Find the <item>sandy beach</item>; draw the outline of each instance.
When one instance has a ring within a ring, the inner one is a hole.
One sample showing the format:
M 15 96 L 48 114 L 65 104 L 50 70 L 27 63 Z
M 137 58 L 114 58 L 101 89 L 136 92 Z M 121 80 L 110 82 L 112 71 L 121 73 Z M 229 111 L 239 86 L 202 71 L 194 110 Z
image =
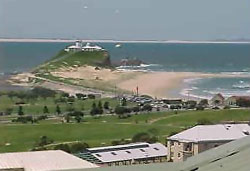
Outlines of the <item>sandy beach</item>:
M 151 72 L 153 73 L 148 73 L 142 74 L 138 76 L 133 79 L 127 80 L 120 83 L 118 85 L 119 88 L 124 89 L 130 91 L 135 91 L 135 90 L 138 85 L 139 93 L 140 94 L 145 94 L 149 95 L 153 97 L 162 98 L 171 97 L 169 93 L 169 92 L 173 90 L 180 89 L 184 80 L 186 79 L 193 78 L 199 78 L 212 77 L 216 75 L 212 74 L 200 73 L 188 72 Z
M 183 97 L 180 93 L 184 85 L 185 85 L 184 80 L 188 79 L 205 78 L 234 77 L 236 76 L 232 74 L 212 73 L 188 72 L 144 72 L 124 70 L 124 71 L 101 68 L 96 69 L 95 67 L 89 66 L 84 66 L 76 68 L 71 67 L 69 68 L 61 68 L 56 71 L 51 72 L 50 74 L 62 80 L 72 80 L 77 85 L 84 87 L 92 88 L 91 92 L 95 89 L 97 90 L 110 91 L 114 91 L 115 88 L 129 92 L 136 92 L 136 88 L 138 85 L 139 94 L 144 95 L 149 95 L 153 97 L 162 98 L 174 98 Z M 48 83 L 44 83 L 41 85 L 51 89 L 57 89 L 61 86 L 61 90 L 69 93 L 78 92 L 83 92 L 83 90 L 60 82 L 56 83 L 55 81 L 52 82 L 45 79 L 43 80 Z M 16 83 L 23 86 L 27 84 L 27 77 L 37 77 L 33 75 L 28 73 L 24 73 L 12 77 L 12 84 Z M 238 75 L 237 77 L 249 77 L 249 75 Z

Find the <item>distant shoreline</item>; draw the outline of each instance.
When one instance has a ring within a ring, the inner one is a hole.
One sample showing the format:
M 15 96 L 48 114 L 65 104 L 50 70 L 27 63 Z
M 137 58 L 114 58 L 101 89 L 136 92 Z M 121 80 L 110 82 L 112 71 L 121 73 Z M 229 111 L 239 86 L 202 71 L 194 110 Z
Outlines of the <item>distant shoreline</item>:
M 185 44 L 250 44 L 250 41 L 194 41 L 176 40 L 136 40 L 90 40 L 86 39 L 81 41 L 86 42 L 92 42 L 111 43 L 171 43 L 178 44 L 176 43 Z M 77 39 L 14 39 L 0 38 L 0 42 L 22 42 L 26 43 L 30 42 L 45 43 L 67 43 L 75 42 Z

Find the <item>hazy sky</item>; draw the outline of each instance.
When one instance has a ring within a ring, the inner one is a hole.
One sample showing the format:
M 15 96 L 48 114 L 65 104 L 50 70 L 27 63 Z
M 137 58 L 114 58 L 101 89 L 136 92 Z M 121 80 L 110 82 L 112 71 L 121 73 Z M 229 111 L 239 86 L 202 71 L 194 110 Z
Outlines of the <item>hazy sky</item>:
M 250 38 L 250 0 L 0 0 L 0 37 L 13 38 L 47 38 L 102 39 L 137 40 L 204 40 Z

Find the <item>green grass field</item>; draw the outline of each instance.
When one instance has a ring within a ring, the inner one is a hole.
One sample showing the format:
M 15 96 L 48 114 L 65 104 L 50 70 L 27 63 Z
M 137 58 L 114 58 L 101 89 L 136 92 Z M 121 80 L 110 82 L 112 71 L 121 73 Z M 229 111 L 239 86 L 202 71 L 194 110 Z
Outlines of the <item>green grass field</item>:
M 23 107 L 24 113 L 27 115 L 39 115 L 43 114 L 43 109 L 45 105 L 48 107 L 50 114 L 55 114 L 57 104 L 60 106 L 62 112 L 66 112 L 67 108 L 69 108 L 71 105 L 65 102 L 58 103 L 54 103 L 56 102 L 54 101 L 60 97 L 55 97 L 42 98 L 40 97 L 36 99 L 22 99 L 26 104 L 22 105 Z M 104 98 L 100 99 L 93 99 L 81 100 L 75 99 L 75 101 L 72 106 L 75 110 L 80 111 L 86 111 L 86 115 L 91 108 L 94 101 L 97 105 L 99 101 L 101 101 L 103 105 L 105 101 L 109 102 L 111 108 L 113 108 L 119 104 L 119 102 L 117 99 L 108 98 Z M 13 114 L 16 114 L 18 110 L 18 105 L 16 105 L 16 102 L 19 102 L 21 99 L 14 97 L 15 98 L 11 98 L 7 96 L 0 96 L 0 112 L 4 111 L 8 108 L 12 108 L 13 110 Z M 134 104 L 128 103 L 128 105 L 132 105 Z
M 185 129 L 195 125 L 201 119 L 206 119 L 214 123 L 217 123 L 223 121 L 250 121 L 250 110 L 239 110 L 197 111 L 178 112 L 178 115 L 174 112 L 166 112 L 135 115 L 126 119 L 120 119 L 116 116 L 103 116 L 97 119 L 96 118 L 86 117 L 83 123 L 78 124 L 76 123 L 68 123 L 70 124 L 62 123 L 57 120 L 49 120 L 43 121 L 38 124 L 4 124 L 0 125 L 0 152 L 19 151 L 26 151 L 31 149 L 39 138 L 41 136 L 45 135 L 52 139 L 57 143 L 75 141 L 83 141 L 87 143 L 92 147 L 94 146 L 109 145 L 114 140 L 118 140 L 122 138 L 127 139 L 140 132 L 146 132 L 150 129 L 154 128 L 158 130 L 159 134 L 159 138 L 162 143 L 165 143 L 165 138 L 171 133 Z M 6 143 L 10 143 L 10 145 L 6 147 Z

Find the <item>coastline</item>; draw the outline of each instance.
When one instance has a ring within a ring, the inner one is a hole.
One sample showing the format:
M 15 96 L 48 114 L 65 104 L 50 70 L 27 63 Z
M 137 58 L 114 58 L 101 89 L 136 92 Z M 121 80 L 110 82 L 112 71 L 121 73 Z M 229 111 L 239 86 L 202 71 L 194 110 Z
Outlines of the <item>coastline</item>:
M 215 74 L 190 72 L 150 72 L 152 73 L 148 73 L 142 74 L 132 79 L 124 81 L 118 84 L 118 87 L 129 91 L 135 91 L 137 86 L 138 86 L 139 94 L 144 94 L 149 95 L 153 97 L 160 98 L 180 98 L 182 97 L 180 93 L 183 86 L 183 84 L 184 80 L 188 79 L 205 78 L 217 76 Z
M 155 98 L 169 98 L 198 99 L 202 99 L 198 97 L 187 96 L 187 90 L 185 86 L 192 81 L 197 79 L 216 78 L 235 77 L 235 75 L 231 73 L 212 73 L 190 72 L 149 72 L 132 71 L 128 70 L 124 71 L 113 71 L 106 69 L 96 70 L 92 67 L 88 66 L 72 70 L 60 70 L 56 72 L 52 73 L 52 75 L 65 79 L 75 79 L 75 81 L 84 78 L 86 83 L 84 84 L 92 82 L 92 84 L 86 84 L 91 85 L 96 84 L 92 88 L 88 86 L 90 89 L 84 87 L 84 85 L 80 88 L 76 86 L 64 84 L 62 82 L 58 82 L 46 80 L 42 85 L 43 86 L 52 89 L 59 89 L 66 92 L 70 93 L 77 92 L 88 92 L 86 91 L 94 92 L 98 92 L 102 94 L 112 93 L 105 89 L 103 86 L 107 86 L 114 85 L 119 89 L 128 92 L 136 92 L 136 88 L 138 85 L 139 95 L 149 95 Z M 7 82 L 13 85 L 12 86 L 16 87 L 20 86 L 24 88 L 25 83 L 22 83 L 29 77 L 29 73 L 22 73 L 10 77 L 17 81 Z M 237 77 L 243 77 L 241 78 L 249 77 L 249 75 L 237 75 Z M 97 84 L 98 86 L 104 88 L 102 90 L 97 88 Z M 94 79 L 98 76 L 98 80 Z M 18 85 L 17 82 L 22 82 L 20 83 Z
M 187 85 L 198 79 L 215 78 L 235 78 L 235 75 L 231 73 L 212 73 L 192 72 L 149 72 L 139 75 L 132 79 L 126 80 L 118 84 L 118 87 L 125 90 L 130 91 L 135 91 L 137 86 L 139 90 L 139 94 L 144 94 L 159 98 L 172 98 L 195 99 L 201 99 L 204 97 L 194 96 L 189 96 Z M 250 76 L 248 75 L 237 75 L 238 78 L 249 78 Z

